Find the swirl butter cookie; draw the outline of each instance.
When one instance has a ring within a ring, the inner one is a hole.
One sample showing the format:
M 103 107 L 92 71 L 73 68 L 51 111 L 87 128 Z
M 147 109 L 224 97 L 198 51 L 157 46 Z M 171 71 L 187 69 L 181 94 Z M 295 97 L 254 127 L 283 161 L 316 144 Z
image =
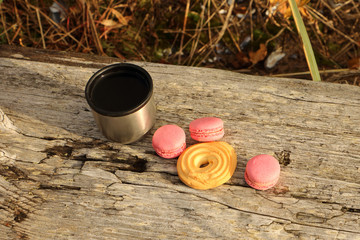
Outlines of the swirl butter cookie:
M 232 146 L 225 142 L 219 142 L 210 142 L 195 144 L 186 149 L 180 156 L 177 162 L 177 169 L 180 180 L 187 185 L 195 189 L 201 189 L 203 190 L 217 187 L 228 181 L 232 176 L 235 170 L 237 162 L 237 157 L 235 151 Z

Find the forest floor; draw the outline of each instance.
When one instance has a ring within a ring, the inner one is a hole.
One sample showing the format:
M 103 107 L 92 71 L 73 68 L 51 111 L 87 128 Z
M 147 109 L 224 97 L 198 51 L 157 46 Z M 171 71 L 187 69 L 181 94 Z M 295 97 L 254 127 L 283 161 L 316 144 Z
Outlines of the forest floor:
M 302 43 L 291 15 L 287 0 L 178 0 L 138 0 L 119 1 L 77 0 L 59 1 L 49 0 L 26 0 L 22 1 L 10 0 L 0 1 L 0 43 L 13 45 L 105 55 L 122 59 L 135 60 L 224 69 L 250 74 L 311 79 L 303 49 Z M 360 3 L 356 0 L 297 0 L 300 11 L 309 35 L 323 81 L 360 85 Z

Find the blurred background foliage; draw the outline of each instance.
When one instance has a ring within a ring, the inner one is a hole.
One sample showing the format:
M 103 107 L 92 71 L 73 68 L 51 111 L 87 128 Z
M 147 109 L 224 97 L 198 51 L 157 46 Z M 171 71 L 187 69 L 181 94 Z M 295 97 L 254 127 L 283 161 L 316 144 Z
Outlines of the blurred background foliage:
M 69 0 L 65 1 L 43 0 L 0 0 L 0 43 L 31 47 L 105 55 L 122 59 L 219 68 L 251 74 L 293 77 L 311 79 L 304 54 L 302 44 L 291 15 L 291 11 L 286 0 L 162 0 L 129 0 L 125 1 L 105 0 Z M 323 80 L 327 81 L 360 85 L 359 69 L 360 65 L 360 22 L 360 13 L 359 0 L 296 0 L 307 29 Z

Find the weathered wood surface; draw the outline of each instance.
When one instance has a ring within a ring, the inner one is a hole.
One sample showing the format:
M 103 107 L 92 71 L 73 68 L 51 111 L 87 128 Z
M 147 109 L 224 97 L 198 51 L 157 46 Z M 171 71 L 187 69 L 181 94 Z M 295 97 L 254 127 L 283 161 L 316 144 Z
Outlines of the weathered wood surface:
M 156 127 L 142 140 L 130 145 L 124 145 L 108 141 L 100 135 L 84 98 L 84 88 L 88 79 L 98 68 L 116 60 L 108 58 L 84 59 L 61 53 L 47 53 L 37 50 L 10 49 L 6 46 L 0 46 L 0 239 L 250 239 L 360 239 L 360 87 L 287 79 L 280 79 L 250 76 L 220 70 L 142 63 L 137 63 L 149 71 L 154 80 L 155 98 L 158 109 Z M 191 120 L 205 116 L 218 116 L 224 120 L 226 129 L 225 140 L 237 150 L 238 164 L 234 176 L 228 183 L 215 189 L 203 191 L 192 189 L 181 183 L 176 172 L 176 159 L 162 159 L 155 154 L 151 146 L 151 138 L 156 128 L 164 124 L 177 124 L 186 130 L 189 145 L 195 143 L 189 137 L 187 127 Z M 269 191 L 257 191 L 247 186 L 243 177 L 246 161 L 253 156 L 261 153 L 272 154 L 280 160 L 282 172 L 279 184 Z

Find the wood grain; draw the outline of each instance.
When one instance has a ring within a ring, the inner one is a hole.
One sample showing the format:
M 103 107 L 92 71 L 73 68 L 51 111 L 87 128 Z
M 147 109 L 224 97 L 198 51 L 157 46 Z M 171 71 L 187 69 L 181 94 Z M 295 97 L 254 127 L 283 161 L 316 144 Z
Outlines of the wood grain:
M 360 88 L 352 86 L 287 79 L 251 76 L 220 70 L 135 62 L 147 70 L 153 78 L 157 108 L 157 123 L 149 134 L 135 144 L 125 145 L 108 141 L 98 131 L 84 96 L 84 87 L 90 76 L 102 66 L 117 60 L 30 49 L 20 49 L 0 46 L 0 239 L 297 239 L 360 239 Z M 229 182 L 215 189 L 203 191 L 191 189 L 179 180 L 176 170 L 176 159 L 163 159 L 157 156 L 151 146 L 151 136 L 157 128 L 165 124 L 177 124 L 186 131 L 188 145 L 196 143 L 189 138 L 188 125 L 194 118 L 216 115 L 225 121 L 225 140 L 235 148 L 238 158 L 237 170 Z M 247 186 L 243 177 L 247 160 L 256 154 L 272 154 L 281 162 L 281 175 L 279 183 L 271 190 L 257 191 Z

